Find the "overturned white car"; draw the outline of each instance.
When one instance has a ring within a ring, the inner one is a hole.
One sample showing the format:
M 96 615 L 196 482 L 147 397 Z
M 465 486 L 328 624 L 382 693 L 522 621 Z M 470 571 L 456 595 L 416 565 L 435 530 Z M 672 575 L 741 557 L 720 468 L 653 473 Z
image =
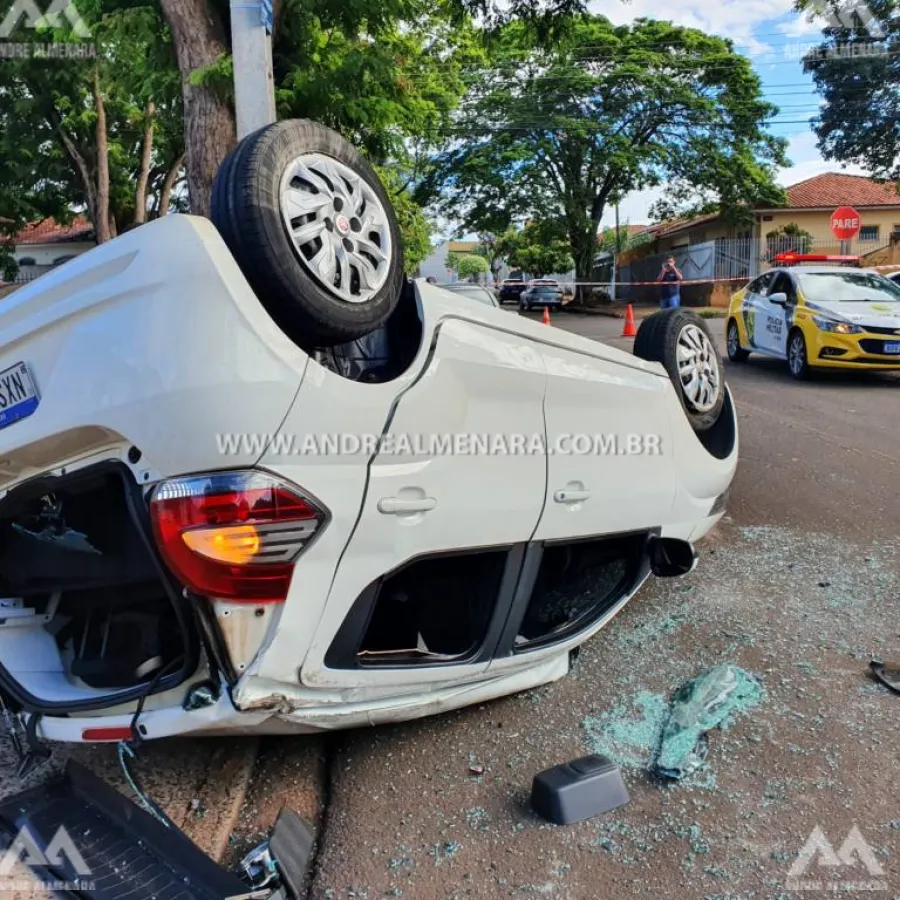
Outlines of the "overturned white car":
M 216 185 L 213 221 L 182 215 L 163 218 L 105 244 L 10 295 L 0 309 L 0 709 L 22 742 L 151 739 L 183 734 L 284 733 L 388 722 L 436 713 L 546 683 L 567 673 L 571 652 L 612 618 L 651 574 L 674 575 L 694 567 L 693 543 L 720 519 L 737 460 L 736 412 L 705 324 L 689 312 L 667 311 L 643 323 L 634 356 L 402 276 L 400 237 L 388 199 L 370 167 L 340 137 L 310 122 L 283 122 L 246 139 L 225 162 Z

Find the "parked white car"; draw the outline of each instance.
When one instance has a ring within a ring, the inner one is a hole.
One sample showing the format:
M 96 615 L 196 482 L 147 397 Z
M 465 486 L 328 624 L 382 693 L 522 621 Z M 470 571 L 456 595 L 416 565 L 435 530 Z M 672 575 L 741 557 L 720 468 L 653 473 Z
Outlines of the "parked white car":
M 303 732 L 397 721 L 450 710 L 550 682 L 568 672 L 570 652 L 605 626 L 651 574 L 676 575 L 694 568 L 694 545 L 721 517 L 739 452 L 735 409 L 704 322 L 686 311 L 669 311 L 644 322 L 633 355 L 402 277 L 400 237 L 391 206 L 372 169 L 337 135 L 309 122 L 283 122 L 245 140 L 225 162 L 216 185 L 213 221 L 181 214 L 160 219 L 96 248 L 12 294 L 0 308 L 0 697 L 23 742 L 144 740 L 190 734 Z

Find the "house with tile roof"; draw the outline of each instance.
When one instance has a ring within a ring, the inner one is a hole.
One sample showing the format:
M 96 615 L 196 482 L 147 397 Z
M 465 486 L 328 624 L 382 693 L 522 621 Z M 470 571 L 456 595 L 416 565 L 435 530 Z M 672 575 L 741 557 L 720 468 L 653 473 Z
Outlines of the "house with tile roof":
M 87 219 L 79 216 L 67 225 L 60 224 L 51 218 L 29 224 L 9 240 L 14 246 L 13 255 L 19 267 L 18 281 L 24 282 L 32 280 L 45 272 L 79 255 L 96 246 L 93 227 Z
M 770 267 L 777 253 L 786 251 L 867 256 L 893 244 L 900 244 L 900 192 L 897 184 L 879 182 L 866 177 L 832 172 L 812 177 L 786 188 L 786 203 L 783 207 L 754 209 L 750 221 L 737 226 L 727 222 L 716 212 L 688 219 L 671 220 L 650 226 L 647 232 L 651 238 L 636 249 L 620 256 L 620 281 L 635 283 L 655 280 L 661 261 L 670 254 L 675 257 L 686 278 L 745 281 Z M 842 243 L 833 235 L 830 225 L 832 213 L 841 206 L 853 206 L 861 215 L 861 231 L 851 242 Z
M 752 238 L 760 243 L 763 249 L 768 235 L 792 224 L 812 236 L 813 241 L 821 245 L 839 243 L 830 230 L 831 213 L 841 206 L 852 206 L 861 213 L 861 231 L 848 250 L 852 255 L 861 255 L 890 243 L 892 237 L 900 240 L 900 192 L 896 184 L 879 182 L 866 177 L 841 173 L 824 173 L 786 188 L 787 203 L 784 207 L 754 210 L 754 224 L 735 227 L 728 224 L 716 213 L 685 220 L 676 220 L 652 226 L 657 252 L 664 253 L 722 238 Z

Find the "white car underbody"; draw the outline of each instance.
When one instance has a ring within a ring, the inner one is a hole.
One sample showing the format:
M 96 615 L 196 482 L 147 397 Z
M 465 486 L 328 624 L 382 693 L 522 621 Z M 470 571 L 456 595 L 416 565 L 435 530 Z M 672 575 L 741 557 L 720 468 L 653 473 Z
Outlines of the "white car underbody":
M 736 418 L 729 394 L 725 414 L 729 431 L 719 451 L 711 453 L 693 431 L 663 366 L 419 282 L 414 286 L 422 331 L 417 354 L 400 376 L 379 384 L 345 379 L 296 347 L 266 314 L 214 227 L 204 219 L 171 215 L 84 255 L 12 294 L 0 308 L 0 372 L 24 364 L 40 398 L 34 412 L 0 429 L 0 506 L 37 478 L 67 478 L 99 468 L 130 480 L 145 502 L 155 488 L 197 473 L 259 471 L 301 493 L 321 514 L 304 539 L 283 601 L 256 603 L 188 592 L 181 600 L 202 611 L 206 637 L 175 684 L 146 684 L 138 723 L 135 695 L 74 675 L 70 660 L 94 634 L 64 596 L 67 623 L 54 623 L 57 599 L 5 590 L 0 611 L 0 691 L 37 738 L 64 741 L 119 740 L 135 725 L 144 740 L 188 734 L 287 733 L 368 725 L 426 716 L 555 681 L 568 671 L 570 651 L 601 629 L 639 589 L 649 571 L 642 557 L 618 591 L 572 632 L 498 649 L 482 641 L 514 637 L 508 617 L 532 547 L 650 533 L 695 543 L 720 519 L 738 457 Z M 379 664 L 378 652 L 361 653 L 359 641 L 377 601 L 359 606 L 380 580 L 416 561 L 461 554 L 453 576 L 463 578 L 480 550 L 504 554 L 502 589 L 477 650 L 403 665 Z M 654 436 L 658 453 L 370 454 L 362 441 L 357 452 L 309 454 L 239 441 L 224 453 L 222 435 L 290 436 L 296 444 L 341 435 L 448 435 L 540 435 L 551 449 L 571 435 Z

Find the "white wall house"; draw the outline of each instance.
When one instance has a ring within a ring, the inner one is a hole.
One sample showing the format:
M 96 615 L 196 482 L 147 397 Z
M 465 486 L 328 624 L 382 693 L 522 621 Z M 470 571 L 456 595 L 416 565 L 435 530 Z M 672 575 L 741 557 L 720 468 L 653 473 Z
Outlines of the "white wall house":
M 13 256 L 20 270 L 15 281 L 22 282 L 30 281 L 53 268 L 95 247 L 94 232 L 91 224 L 79 216 L 69 225 L 59 225 L 52 219 L 30 224 L 12 238 L 14 246 Z

